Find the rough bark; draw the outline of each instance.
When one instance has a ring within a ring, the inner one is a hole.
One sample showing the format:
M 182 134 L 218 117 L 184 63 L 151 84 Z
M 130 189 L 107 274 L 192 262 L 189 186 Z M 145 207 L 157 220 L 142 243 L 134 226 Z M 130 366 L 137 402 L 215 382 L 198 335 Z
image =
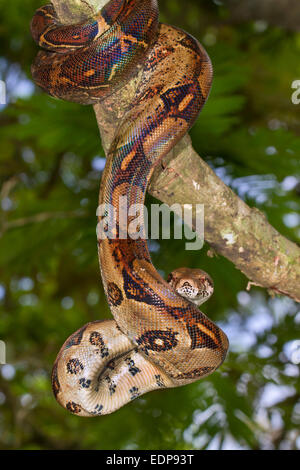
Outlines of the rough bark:
M 250 281 L 248 287 L 252 284 L 266 288 L 271 293 L 280 293 L 300 302 L 300 248 L 277 232 L 268 222 L 262 212 L 248 206 L 229 188 L 223 183 L 193 149 L 189 136 L 185 136 L 179 144 L 164 159 L 153 174 L 148 191 L 159 200 L 169 205 L 176 203 L 185 204 L 205 204 L 205 239 L 214 249 L 234 263 L 236 267 L 246 275 Z M 112 97 L 94 106 L 96 116 L 105 152 L 107 151 L 112 140 L 117 122 L 123 118 L 127 106 L 138 87 L 140 72 Z M 108 0 L 52 0 L 61 21 L 65 23 L 75 23 L 98 11 Z

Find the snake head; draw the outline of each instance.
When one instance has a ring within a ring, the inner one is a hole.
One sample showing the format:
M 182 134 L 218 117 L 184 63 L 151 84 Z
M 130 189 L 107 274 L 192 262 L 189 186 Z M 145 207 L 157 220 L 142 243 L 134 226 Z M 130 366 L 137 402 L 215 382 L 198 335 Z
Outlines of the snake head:
M 213 293 L 214 289 L 214 285 L 211 277 L 204 271 L 200 269 L 182 268 L 178 268 L 168 275 L 167 281 L 174 290 L 181 296 L 185 298 L 193 303 L 198 306 L 199 306 L 210 298 Z

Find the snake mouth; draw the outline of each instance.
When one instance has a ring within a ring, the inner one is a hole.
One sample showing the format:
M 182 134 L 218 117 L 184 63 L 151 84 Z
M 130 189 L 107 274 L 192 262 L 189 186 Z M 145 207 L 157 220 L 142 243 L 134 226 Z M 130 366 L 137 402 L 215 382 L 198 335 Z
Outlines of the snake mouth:
M 213 286 L 211 281 L 207 278 L 198 279 L 194 280 L 193 279 L 185 280 L 181 280 L 176 283 L 174 287 L 176 292 L 181 296 L 194 303 L 198 306 L 205 302 L 212 295 L 213 291 Z
M 199 269 L 183 268 L 179 268 L 172 272 L 168 277 L 167 281 L 170 285 L 178 294 L 198 306 L 199 306 L 211 297 L 212 293 L 213 295 L 214 287 L 213 282 L 211 278 L 206 272 Z
M 181 285 L 178 282 L 178 284 L 175 288 L 178 294 L 192 301 L 198 299 L 198 297 L 202 295 L 202 293 L 198 287 L 191 284 L 193 283 L 186 281 Z

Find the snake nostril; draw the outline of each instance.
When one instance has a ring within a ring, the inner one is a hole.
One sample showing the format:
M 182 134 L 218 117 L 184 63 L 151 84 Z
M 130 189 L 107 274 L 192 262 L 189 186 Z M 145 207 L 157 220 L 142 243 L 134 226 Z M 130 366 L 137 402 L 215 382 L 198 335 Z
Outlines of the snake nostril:
M 193 287 L 191 286 L 190 282 L 187 281 L 183 283 L 182 287 L 191 288 Z

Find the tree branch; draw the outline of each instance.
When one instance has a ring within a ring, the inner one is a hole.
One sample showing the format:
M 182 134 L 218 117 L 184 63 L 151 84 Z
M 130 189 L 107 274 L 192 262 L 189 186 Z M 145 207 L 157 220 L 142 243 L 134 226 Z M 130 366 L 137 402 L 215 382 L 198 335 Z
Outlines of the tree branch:
M 262 212 L 248 206 L 229 188 L 223 183 L 193 149 L 189 136 L 185 136 L 182 140 L 164 159 L 153 175 L 148 189 L 149 193 L 168 205 L 176 203 L 185 204 L 205 204 L 205 238 L 215 250 L 234 263 L 236 267 L 244 273 L 253 284 L 266 288 L 271 292 L 287 295 L 300 303 L 300 248 L 277 232 L 268 222 Z M 137 75 L 113 96 L 94 106 L 96 116 L 105 152 L 107 151 L 112 140 L 117 122 L 124 116 L 127 107 L 138 86 L 142 72 L 139 68 Z M 52 0 L 60 19 L 64 23 L 77 22 L 97 12 L 108 0 Z

